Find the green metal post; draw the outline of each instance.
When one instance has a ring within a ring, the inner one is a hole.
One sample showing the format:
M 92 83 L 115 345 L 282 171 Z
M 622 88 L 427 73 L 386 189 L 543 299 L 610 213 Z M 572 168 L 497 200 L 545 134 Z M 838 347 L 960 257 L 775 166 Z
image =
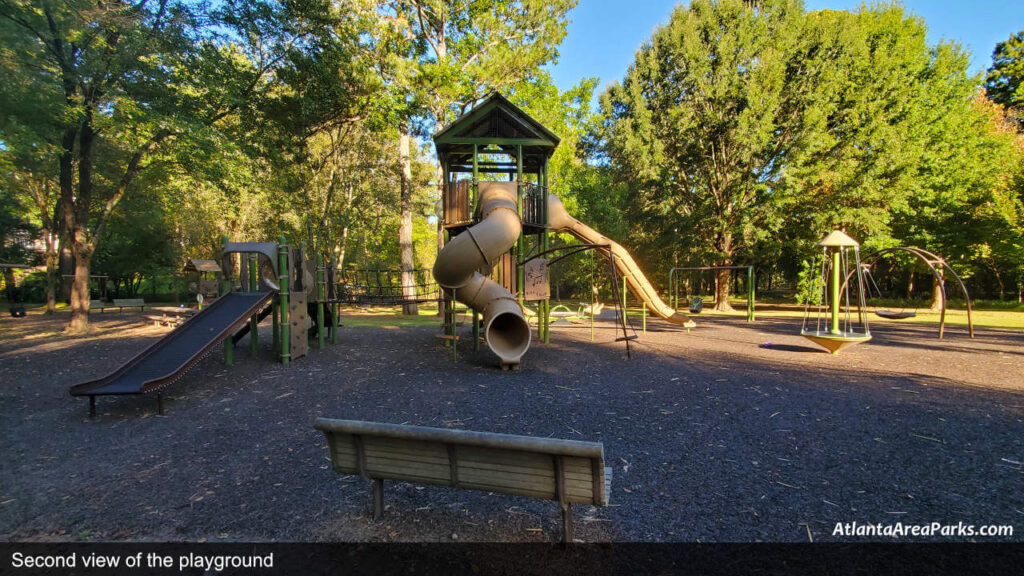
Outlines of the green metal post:
M 525 235 L 521 232 L 516 244 L 515 265 L 515 284 L 519 303 L 521 307 L 524 305 L 524 299 L 525 283 L 523 266 L 520 262 L 525 253 Z M 517 145 L 516 163 L 517 165 L 517 199 L 518 205 L 517 209 L 520 220 L 522 222 L 524 211 L 523 212 L 524 197 L 523 176 L 522 145 Z
M 278 256 L 279 283 L 280 293 L 280 362 L 287 365 L 290 361 L 290 336 L 289 313 L 289 281 L 290 273 L 287 240 L 284 236 L 279 237 Z
M 456 308 L 457 304 L 456 297 L 456 289 L 453 287 L 452 292 L 451 320 L 452 334 L 451 341 L 453 353 L 453 360 L 458 360 L 457 349 L 457 315 Z
M 748 289 L 748 299 L 747 322 L 755 322 L 755 300 L 756 280 L 753 266 L 749 266 L 747 275 Z
M 545 157 L 541 170 L 541 202 L 542 222 L 543 226 L 541 251 L 545 252 L 550 249 L 550 241 L 548 231 L 549 224 L 547 203 L 548 189 L 548 159 Z M 544 300 L 544 344 L 550 343 L 550 296 Z M 551 278 L 549 272 L 547 277 Z
M 473 144 L 473 156 L 472 191 L 473 197 L 471 201 L 472 209 L 471 219 L 475 217 L 479 200 L 479 169 L 478 148 L 478 144 Z
M 647 303 L 643 301 L 642 314 L 642 331 L 645 336 L 646 334 L 646 329 L 647 307 Z
M 325 318 L 324 301 L 326 298 L 326 284 L 324 262 L 323 256 L 317 253 L 317 275 L 316 279 L 317 285 L 317 320 L 318 348 L 322 350 L 325 346 Z
M 335 302 L 331 304 L 332 316 L 332 320 L 331 343 L 335 345 L 338 341 L 339 317 L 339 304 Z
M 337 267 L 336 253 L 334 251 L 334 243 L 329 235 L 329 245 L 332 252 L 329 267 L 331 273 L 329 277 L 334 300 L 331 304 L 332 328 L 330 334 L 332 335 L 330 340 L 332 344 L 337 344 L 338 340 L 339 316 L 338 315 L 340 304 L 336 301 L 338 297 L 338 280 L 337 276 L 338 272 Z
M 473 338 L 473 348 L 475 352 L 479 350 L 480 337 L 479 322 L 479 315 L 477 311 L 473 309 L 472 316 L 473 328 L 472 332 Z
M 222 271 L 221 281 L 219 288 L 219 296 L 223 296 L 231 292 L 231 279 Z M 223 251 L 226 247 L 229 241 L 229 237 L 226 235 L 221 236 L 222 248 L 222 261 L 223 259 Z
M 280 324 L 279 317 L 280 311 L 279 302 L 276 300 L 272 302 L 272 314 L 273 336 L 273 350 L 275 354 L 280 354 Z
M 678 291 L 675 286 L 675 279 L 674 277 L 676 270 L 675 268 L 671 268 L 669 276 L 669 288 L 670 302 L 673 309 L 678 309 Z
M 831 333 L 838 335 L 842 333 L 839 326 L 840 310 L 840 272 L 841 258 L 840 249 L 836 248 L 832 258 L 832 271 L 831 300 L 830 304 L 831 308 Z
M 257 271 L 258 263 L 258 257 L 256 253 L 249 253 L 248 258 L 249 289 L 253 292 L 258 291 Z M 250 351 L 252 355 L 258 354 L 258 326 L 259 320 L 258 313 L 252 315 L 250 319 Z
M 234 346 L 231 335 L 224 342 L 224 361 L 226 365 L 231 366 L 234 362 Z M 230 293 L 232 288 L 232 279 L 230 274 L 224 273 L 221 283 L 220 295 L 224 296 Z M 223 247 L 225 248 L 229 240 L 227 235 L 221 237 Z M 222 255 L 223 258 L 223 250 Z

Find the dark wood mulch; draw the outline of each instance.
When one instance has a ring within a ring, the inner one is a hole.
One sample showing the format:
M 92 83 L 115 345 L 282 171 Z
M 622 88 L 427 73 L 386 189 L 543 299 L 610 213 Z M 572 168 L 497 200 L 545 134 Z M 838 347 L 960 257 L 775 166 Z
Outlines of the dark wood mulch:
M 311 428 L 314 418 L 324 416 L 601 441 L 614 474 L 611 508 L 576 507 L 576 537 L 589 541 L 828 541 L 837 522 L 1008 524 L 1018 527 L 1011 541 L 1024 539 L 1024 333 L 981 329 L 974 341 L 955 328 L 940 342 L 933 327 L 891 323 L 874 325 L 875 340 L 832 357 L 798 336 L 799 319 L 765 319 L 753 324 L 730 318 L 704 318 L 692 333 L 652 320 L 627 359 L 608 322 L 599 328 L 594 344 L 586 327 L 554 327 L 551 345 L 533 344 L 519 372 L 499 372 L 490 353 L 462 349 L 456 362 L 431 327 L 343 329 L 340 343 L 284 366 L 272 361 L 269 324 L 262 325 L 260 357 L 249 359 L 247 339 L 239 343 L 236 367 L 225 367 L 217 350 L 169 390 L 162 417 L 152 397 L 100 398 L 98 418 L 88 419 L 87 400 L 68 396 L 70 385 L 108 372 L 166 332 L 125 313 L 97 319 L 102 332 L 94 338 L 31 337 L 33 333 L 52 329 L 52 321 L 29 316 L 13 338 L 0 339 L 0 449 L 0 538 L 22 540 L 164 540 L 555 541 L 558 537 L 557 505 L 547 501 L 395 483 L 386 488 L 387 513 L 380 522 L 369 519 L 370 486 L 361 478 L 337 476 L 329 467 L 322 435 Z

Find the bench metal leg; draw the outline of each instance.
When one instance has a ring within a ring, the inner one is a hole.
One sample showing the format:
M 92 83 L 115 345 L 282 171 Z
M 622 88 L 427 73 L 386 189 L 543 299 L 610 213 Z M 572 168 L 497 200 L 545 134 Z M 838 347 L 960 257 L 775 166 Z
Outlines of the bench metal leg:
M 90 417 L 96 417 L 96 403 L 94 395 L 90 395 L 89 398 L 90 405 L 89 412 Z
M 158 412 L 159 416 L 164 414 L 162 399 L 162 394 L 158 393 L 157 396 L 157 402 Z
M 562 520 L 562 543 L 565 544 L 572 543 L 574 539 L 573 524 L 572 508 L 570 503 L 561 504 Z
M 376 520 L 383 516 L 384 510 L 383 489 L 384 483 L 384 479 L 373 479 L 373 518 Z

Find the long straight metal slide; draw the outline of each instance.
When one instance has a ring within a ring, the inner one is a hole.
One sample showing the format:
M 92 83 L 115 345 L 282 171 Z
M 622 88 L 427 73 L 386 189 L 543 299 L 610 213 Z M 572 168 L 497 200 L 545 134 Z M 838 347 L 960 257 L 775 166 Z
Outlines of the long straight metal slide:
M 144 350 L 119 368 L 104 377 L 72 386 L 69 393 L 73 396 L 85 396 L 139 394 L 155 392 L 173 383 L 182 373 L 199 360 L 215 346 L 241 328 L 253 314 L 258 313 L 274 296 L 276 292 L 257 292 L 243 293 L 233 292 L 220 298 L 167 335 Z

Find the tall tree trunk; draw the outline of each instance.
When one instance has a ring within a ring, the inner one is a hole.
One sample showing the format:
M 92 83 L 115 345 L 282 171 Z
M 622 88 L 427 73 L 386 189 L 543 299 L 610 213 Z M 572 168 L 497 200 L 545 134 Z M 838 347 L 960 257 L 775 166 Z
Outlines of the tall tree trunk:
M 69 242 L 65 234 L 62 239 L 58 260 L 58 276 L 59 290 L 58 299 L 69 304 L 70 302 L 74 268 Z
M 88 331 L 89 327 L 89 317 L 88 317 L 90 302 L 89 281 L 92 252 L 92 246 L 86 241 L 78 239 L 84 235 L 84 231 L 76 231 L 74 235 L 76 239 L 72 243 L 72 254 L 75 263 L 74 276 L 71 293 L 71 319 L 67 328 L 70 333 L 80 334 Z
M 733 309 L 729 303 L 731 270 L 727 269 L 719 269 L 715 271 L 715 304 L 714 309 L 718 311 L 732 311 Z
M 932 292 L 930 308 L 930 312 L 937 312 L 941 311 L 943 305 L 942 288 L 940 280 L 943 276 L 943 272 L 940 267 L 937 271 L 937 275 L 933 273 L 932 288 Z
M 733 309 L 729 303 L 731 270 L 727 269 L 717 269 L 714 274 L 715 280 L 715 301 L 714 310 L 721 311 L 732 311 Z M 716 248 L 719 254 L 723 256 L 718 265 L 725 266 L 731 265 L 732 260 L 731 258 L 734 247 L 732 244 L 732 234 L 728 231 L 724 231 L 719 236 Z
M 409 128 L 407 124 L 403 124 L 400 129 L 399 153 L 401 168 L 401 187 L 399 236 L 401 268 L 401 278 L 403 301 L 403 315 L 418 315 L 418 306 L 414 301 L 416 297 L 415 263 L 412 234 L 413 230 L 412 213 L 412 178 Z

